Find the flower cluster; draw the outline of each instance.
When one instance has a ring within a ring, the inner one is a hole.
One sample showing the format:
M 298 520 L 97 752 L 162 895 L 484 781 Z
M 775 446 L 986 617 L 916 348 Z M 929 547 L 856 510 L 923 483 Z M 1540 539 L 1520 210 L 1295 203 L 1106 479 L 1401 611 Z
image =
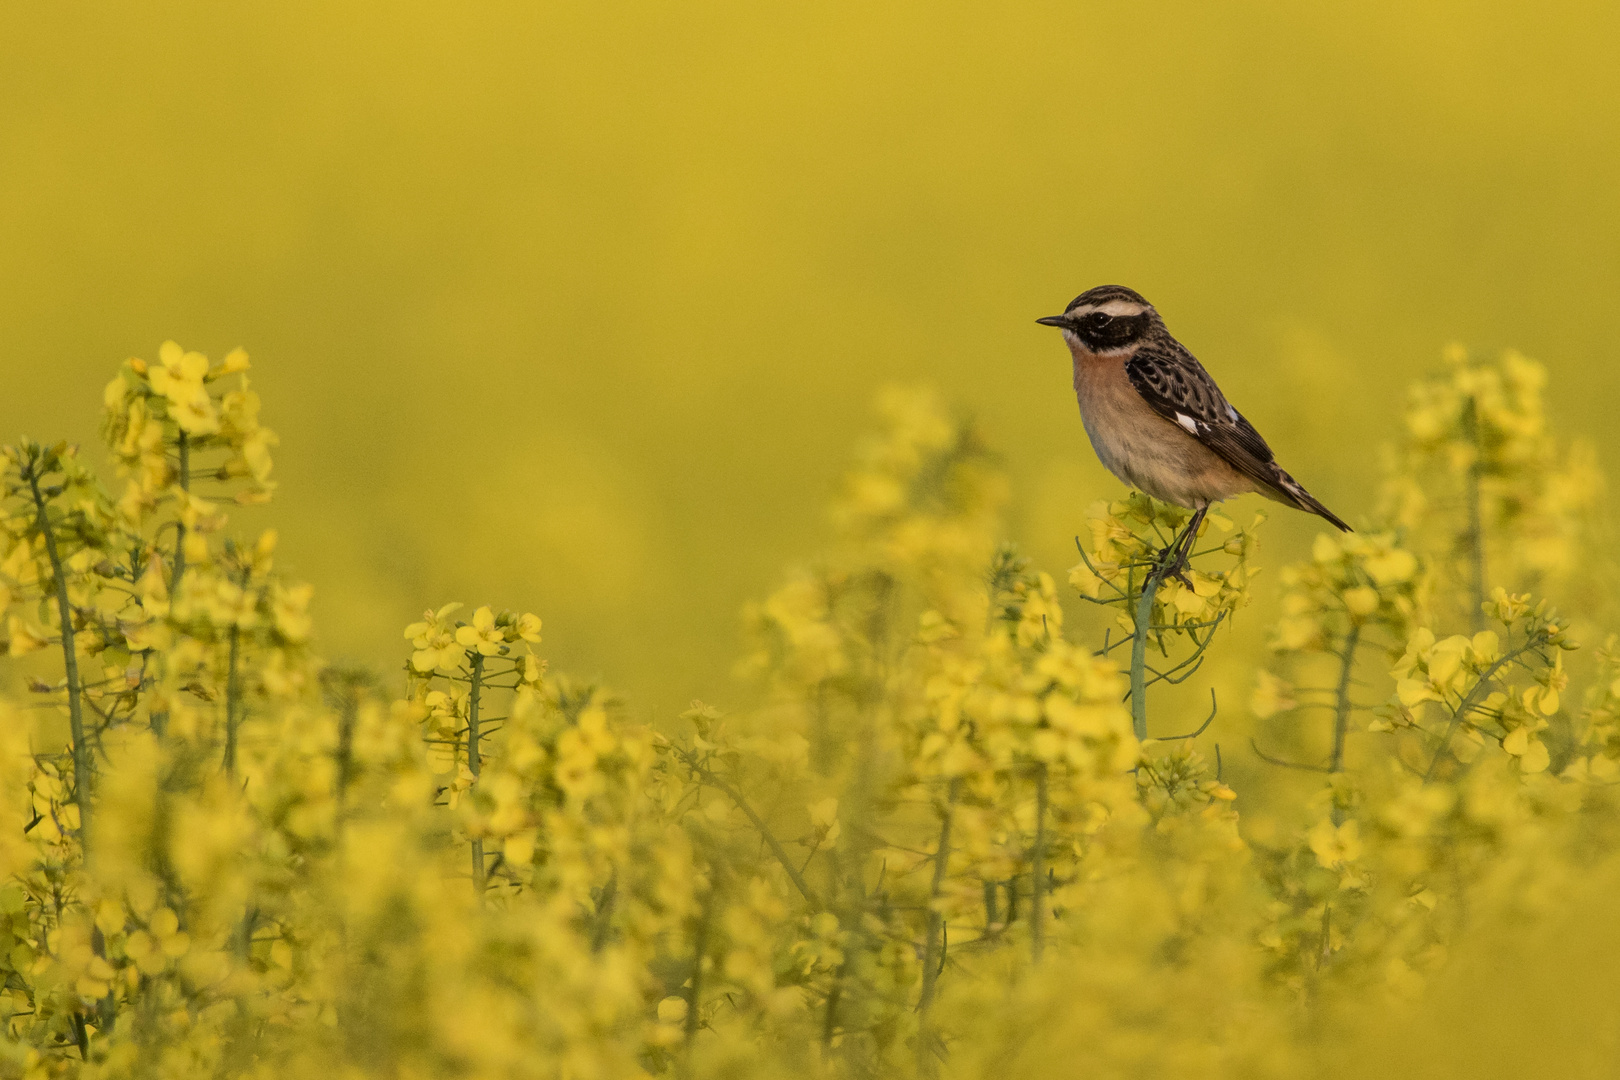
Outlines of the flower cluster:
M 1271 763 L 1328 774 L 1316 818 L 1262 853 L 1274 900 L 1262 942 L 1275 953 L 1274 970 L 1302 994 L 1322 991 L 1322 970 L 1333 969 L 1337 986 L 1376 981 L 1397 996 L 1411 997 L 1444 966 L 1464 913 L 1490 896 L 1493 875 L 1519 875 L 1503 897 L 1559 867 L 1583 831 L 1609 829 L 1604 801 L 1570 784 L 1549 786 L 1551 773 L 1586 781 L 1603 754 L 1604 698 L 1594 690 L 1583 737 L 1571 745 L 1565 657 L 1575 644 L 1548 602 L 1506 586 L 1554 582 L 1576 565 L 1581 516 L 1599 486 L 1586 455 L 1560 451 L 1549 432 L 1540 397 L 1546 371 L 1514 353 L 1480 363 L 1453 347 L 1444 372 L 1416 383 L 1407 415 L 1407 439 L 1386 488 L 1382 532 L 1317 538 L 1311 562 L 1284 570 L 1284 612 L 1273 637 L 1273 670 L 1261 672 L 1252 705 L 1296 760 L 1265 757 Z M 1310 708 L 1334 717 L 1330 749 L 1292 722 Z M 1388 733 L 1381 739 L 1346 743 L 1357 732 Z M 1568 816 L 1585 802 L 1585 818 Z
M 1086 521 L 1090 545 L 1081 544 L 1082 562 L 1071 569 L 1068 581 L 1090 601 L 1122 607 L 1114 620 L 1127 635 L 1135 632 L 1131 610 L 1159 560 L 1188 523 L 1190 512 L 1134 491 L 1121 501 L 1093 503 Z M 1246 601 L 1249 584 L 1256 571 L 1247 561 L 1253 553 L 1259 518 L 1246 529 L 1234 531 L 1234 524 L 1217 510 L 1206 515 L 1193 546 L 1195 555 L 1219 553 L 1232 557 L 1226 568 L 1189 567 L 1181 578 L 1171 577 L 1159 583 L 1153 597 L 1152 624 L 1164 630 L 1191 630 L 1227 617 Z M 1212 530 L 1223 539 L 1206 550 L 1196 547 Z
M 237 484 L 233 499 L 240 504 L 265 503 L 273 491 L 271 449 L 279 442 L 274 432 L 259 423 L 260 397 L 248 387 L 249 357 L 237 348 L 218 363 L 167 340 L 160 348 L 156 365 L 132 357 L 104 390 L 104 434 L 126 483 L 118 504 L 125 517 L 136 522 L 168 505 L 189 530 L 211 522 L 213 511 L 206 499 L 192 497 L 193 483 Z M 225 390 L 223 380 L 238 375 L 235 388 Z
M 1509 594 L 1499 586 L 1485 608 L 1502 629 L 1438 639 L 1427 627 L 1416 629 L 1395 669 L 1397 710 L 1380 728 L 1412 733 L 1401 745 L 1408 758 L 1427 756 L 1427 760 L 1411 760 L 1428 778 L 1450 759 L 1466 765 L 1488 744 L 1494 742 L 1528 774 L 1547 770 L 1551 756 L 1540 736 L 1558 710 L 1568 680 L 1563 665 L 1563 652 L 1575 647 L 1566 636 L 1566 627 L 1544 601 L 1531 605 L 1529 596 Z
M 1260 518 L 1248 529 L 1234 532 L 1232 522 L 1214 510 L 1191 521 L 1189 512 L 1134 491 L 1124 501 L 1094 503 L 1086 521 L 1091 535 L 1090 549 L 1076 537 L 1082 562 L 1071 569 L 1068 579 L 1084 599 L 1102 609 L 1114 608 L 1114 626 L 1106 629 L 1101 654 L 1129 645 L 1130 698 L 1134 733 L 1140 741 L 1149 738 L 1147 691 L 1153 683 L 1182 683 L 1198 672 L 1221 624 L 1245 602 L 1256 570 L 1250 563 Z M 1221 543 L 1198 547 L 1211 527 L 1226 537 Z M 1148 661 L 1149 647 L 1159 654 L 1158 666 Z M 1217 569 L 1211 558 L 1223 559 L 1225 566 Z M 1187 534 L 1196 521 L 1197 535 Z M 1124 633 L 1112 640 L 1115 629 Z
M 1250 701 L 1251 710 L 1261 721 L 1270 721 L 1266 740 L 1294 757 L 1325 760 L 1319 767 L 1332 774 L 1345 769 L 1350 749 L 1349 736 L 1366 728 L 1355 717 L 1370 710 L 1379 697 L 1363 688 L 1381 678 L 1424 610 L 1429 578 L 1418 558 L 1404 546 L 1398 533 L 1387 531 L 1377 533 L 1317 534 L 1310 561 L 1285 567 L 1280 576 L 1284 589 L 1281 614 L 1270 641 L 1273 662 L 1259 672 Z M 1315 714 L 1330 718 L 1327 744 L 1303 722 Z
M 1570 762 L 1563 773 L 1568 779 L 1599 784 L 1611 784 L 1620 778 L 1620 642 L 1611 637 L 1599 651 L 1600 665 L 1587 695 Z
M 1541 394 L 1548 376 L 1544 366 L 1509 349 L 1493 360 L 1478 359 L 1456 344 L 1444 351 L 1444 371 L 1413 384 L 1405 417 L 1406 439 L 1384 488 L 1382 516 L 1393 527 L 1412 534 L 1408 544 L 1432 555 L 1450 579 L 1450 592 L 1468 597 L 1463 615 L 1470 617 L 1487 598 L 1487 581 L 1518 589 L 1539 590 L 1564 582 L 1575 569 L 1587 519 L 1603 487 L 1590 445 L 1562 446 L 1548 423 Z

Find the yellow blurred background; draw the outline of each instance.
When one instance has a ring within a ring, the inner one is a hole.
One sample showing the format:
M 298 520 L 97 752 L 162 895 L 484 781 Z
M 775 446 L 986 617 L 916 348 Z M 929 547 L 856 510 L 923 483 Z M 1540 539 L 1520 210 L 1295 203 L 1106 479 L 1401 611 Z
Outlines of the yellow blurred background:
M 315 582 L 325 654 L 392 668 L 405 656 L 399 629 L 430 603 L 487 601 L 542 612 L 554 662 L 629 690 L 639 713 L 664 716 L 698 693 L 725 699 L 740 605 L 826 539 L 824 504 L 883 382 L 932 380 L 979 415 L 1014 476 L 1017 536 L 1048 570 L 1065 570 L 1087 503 L 1118 491 L 1084 443 L 1061 342 L 1034 322 L 1094 283 L 1122 282 L 1144 291 L 1309 487 L 1352 522 L 1369 504 L 1403 385 L 1450 340 L 1520 348 L 1552 368 L 1551 408 L 1577 432 L 1606 436 L 1620 384 L 1611 349 L 1620 338 L 1620 89 L 1615 6 L 1596 2 L 1497 3 L 771 4 L 711 3 L 9 4 L 0 9 L 0 433 L 94 440 L 101 388 L 120 361 L 170 337 L 215 356 L 244 345 L 281 445 L 274 507 L 236 515 L 239 527 L 279 526 L 287 572 Z M 1302 557 L 1315 523 L 1278 509 L 1266 533 L 1265 565 Z M 1599 438 L 1605 467 L 1616 472 L 1620 444 Z

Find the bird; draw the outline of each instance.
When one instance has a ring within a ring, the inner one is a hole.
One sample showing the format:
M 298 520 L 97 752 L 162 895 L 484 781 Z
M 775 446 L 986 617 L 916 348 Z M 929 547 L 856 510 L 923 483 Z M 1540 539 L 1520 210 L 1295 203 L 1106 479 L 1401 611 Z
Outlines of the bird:
M 1073 356 L 1073 382 L 1085 430 L 1102 464 L 1123 482 L 1155 498 L 1195 512 L 1164 573 L 1180 577 L 1199 526 L 1212 504 L 1251 491 L 1323 518 L 1346 533 L 1352 528 L 1320 502 L 1276 462 L 1273 451 L 1252 424 L 1230 403 L 1201 363 L 1171 334 L 1159 313 L 1142 295 L 1121 285 L 1104 285 L 1087 290 L 1072 301 L 1061 315 L 1038 318 L 1037 323 L 1059 328 Z

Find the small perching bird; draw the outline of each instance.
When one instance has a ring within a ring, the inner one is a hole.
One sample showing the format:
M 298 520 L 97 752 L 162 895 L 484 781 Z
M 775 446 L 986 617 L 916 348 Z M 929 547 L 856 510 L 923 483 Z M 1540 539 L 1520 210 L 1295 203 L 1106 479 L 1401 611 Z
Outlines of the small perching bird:
M 1159 314 L 1138 292 L 1111 284 L 1090 289 L 1071 302 L 1063 315 L 1037 319 L 1039 323 L 1060 328 L 1073 356 L 1074 385 L 1084 426 L 1100 461 L 1120 480 L 1154 497 L 1195 511 L 1170 573 L 1178 573 L 1209 505 L 1241 493 L 1253 492 L 1322 517 L 1343 531 L 1352 530 L 1277 464 L 1267 442 L 1227 400 L 1200 362 L 1171 335 Z

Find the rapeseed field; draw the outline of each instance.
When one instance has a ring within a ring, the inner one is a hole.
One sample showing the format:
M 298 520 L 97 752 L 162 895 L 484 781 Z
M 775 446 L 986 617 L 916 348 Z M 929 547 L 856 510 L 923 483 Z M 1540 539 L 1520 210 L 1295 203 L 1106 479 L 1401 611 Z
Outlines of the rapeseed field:
M 0 1078 L 1067 1078 L 1456 1078 L 1620 1075 L 1620 615 L 1605 475 L 1617 470 L 1620 9 L 1590 1 L 1219 3 L 586 3 L 108 3 L 0 6 Z M 1130 491 L 1098 464 L 1077 417 L 1067 352 L 1036 320 L 1103 282 L 1139 289 L 1305 485 L 1356 531 L 1244 495 L 1203 521 L 1184 576 L 1159 572 L 1189 514 Z
M 1246 701 L 1165 707 L 1165 692 L 1231 651 L 1225 627 L 1267 583 L 1257 564 L 1266 519 L 1207 518 L 1183 581 L 1158 571 L 1188 512 L 1130 493 L 1091 507 L 1072 567 L 1040 569 L 1003 538 L 1008 482 L 985 435 L 924 388 L 887 390 L 832 509 L 836 541 L 748 610 L 747 707 L 733 712 L 700 702 L 659 724 L 636 723 L 612 688 L 549 668 L 539 614 L 437 601 L 401 633 L 398 673 L 383 675 L 319 659 L 308 587 L 282 575 L 274 530 L 240 534 L 232 520 L 273 496 L 276 445 L 240 349 L 217 361 L 169 342 L 120 368 L 104 392 L 104 451 L 24 440 L 4 448 L 4 644 L 28 691 L 5 706 L 0 864 L 7 1076 L 993 1076 L 1051 1069 L 1101 1075 L 1357 1076 L 1362 1061 L 1442 1024 L 1437 1040 L 1491 1040 L 1503 1011 L 1540 1018 L 1513 1038 L 1571 1075 L 1608 1075 L 1612 1003 L 1587 998 L 1614 958 L 1602 922 L 1620 818 L 1620 652 L 1599 627 L 1577 635 L 1552 598 L 1582 590 L 1599 475 L 1589 450 L 1553 435 L 1541 401 L 1546 369 L 1514 352 L 1480 359 L 1456 347 L 1412 387 L 1376 514 L 1271 577 L 1282 604 Z M 1305 778 L 1251 830 L 1223 759 L 1250 751 L 1264 768 Z M 1545 1003 L 1514 998 L 1556 964 L 1558 1010 L 1594 1026 L 1556 1034 Z M 1217 738 L 1223 709 L 1252 716 L 1250 748 Z M 1081 630 L 1066 625 L 1064 595 L 1095 609 Z M 1551 927 L 1591 944 L 1541 942 Z

